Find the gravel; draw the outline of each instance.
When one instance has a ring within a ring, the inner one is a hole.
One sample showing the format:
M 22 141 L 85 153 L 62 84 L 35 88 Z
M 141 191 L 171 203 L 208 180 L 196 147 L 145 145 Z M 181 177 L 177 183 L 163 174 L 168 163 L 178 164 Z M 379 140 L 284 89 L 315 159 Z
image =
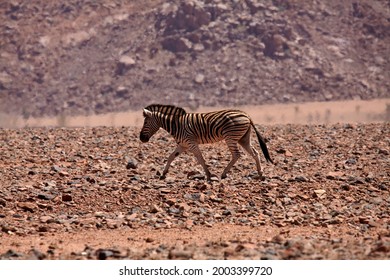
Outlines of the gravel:
M 269 140 L 268 146 L 275 165 L 266 164 L 262 159 L 265 179 L 260 181 L 254 176 L 255 165 L 247 154 L 241 158 L 226 179 L 206 183 L 201 168 L 190 153 L 182 155 L 174 161 L 166 179 L 160 180 L 157 173 L 163 169 L 166 158 L 176 145 L 162 130 L 148 144 L 141 144 L 138 138 L 139 128 L 83 128 L 61 129 L 45 128 L 1 129 L 0 190 L 0 237 L 8 240 L 40 237 L 49 239 L 53 236 L 70 233 L 82 236 L 83 232 L 103 231 L 121 235 L 124 230 L 158 234 L 154 237 L 143 236 L 145 247 L 132 248 L 131 243 L 109 243 L 115 247 L 99 248 L 92 242 L 84 249 L 75 249 L 69 253 L 56 243 L 42 252 L 0 241 L 0 259 L 57 259 L 61 258 L 88 259 L 154 258 L 163 259 L 213 259 L 217 258 L 252 259 L 388 259 L 390 255 L 390 198 L 389 191 L 390 160 L 388 155 L 390 123 L 349 125 L 279 125 L 260 127 Z M 212 173 L 220 175 L 230 156 L 224 144 L 201 146 Z M 189 240 L 183 244 L 175 243 L 175 234 L 159 241 L 158 235 L 171 230 L 177 231 L 179 236 L 184 231 L 193 231 L 194 235 L 202 235 L 202 231 L 209 230 L 221 236 L 219 244 L 207 237 L 199 242 Z M 246 227 L 253 231 L 266 229 L 269 236 L 260 237 L 252 232 L 251 238 L 243 240 L 238 233 Z M 224 238 L 230 231 L 235 233 Z

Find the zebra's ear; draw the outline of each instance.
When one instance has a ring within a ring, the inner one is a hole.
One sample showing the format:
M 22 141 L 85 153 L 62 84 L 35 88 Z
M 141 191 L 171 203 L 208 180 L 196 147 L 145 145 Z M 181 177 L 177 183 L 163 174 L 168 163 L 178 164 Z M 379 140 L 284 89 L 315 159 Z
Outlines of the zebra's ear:
M 143 113 L 144 117 L 148 117 L 147 116 L 151 117 L 152 116 L 152 112 L 146 109 L 143 109 Z

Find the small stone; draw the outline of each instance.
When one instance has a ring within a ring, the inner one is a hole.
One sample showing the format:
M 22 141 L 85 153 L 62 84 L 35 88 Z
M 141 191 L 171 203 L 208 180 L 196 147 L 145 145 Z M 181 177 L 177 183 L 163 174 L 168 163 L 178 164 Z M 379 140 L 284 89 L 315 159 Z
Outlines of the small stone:
M 59 175 L 63 177 L 67 176 L 70 174 L 67 172 L 62 170 L 58 172 Z
M 116 93 L 118 97 L 124 97 L 129 93 L 129 89 L 128 88 L 123 86 L 119 86 L 116 90 Z
M 278 244 L 283 244 L 285 242 L 285 238 L 281 235 L 279 234 L 275 236 L 274 236 L 271 241 Z
M 69 194 L 63 194 L 62 197 L 62 201 L 67 202 L 69 202 L 73 200 L 72 196 Z
M 368 225 L 371 227 L 380 227 L 381 225 L 381 223 L 376 222 L 372 220 L 369 220 Z
M 29 253 L 30 257 L 29 259 L 42 260 L 46 258 L 46 255 L 45 254 L 41 252 L 36 249 L 32 249 Z
M 33 170 L 29 170 L 28 173 L 28 175 L 36 175 L 37 174 L 36 171 Z
M 45 186 L 52 188 L 57 186 L 55 185 L 57 185 L 55 181 L 47 181 L 46 183 L 45 181 Z
M 106 219 L 106 223 L 107 227 L 111 229 L 115 229 L 119 227 L 120 223 L 120 221 L 115 219 Z
M 99 218 L 103 218 L 107 216 L 106 215 L 105 212 L 98 211 L 94 213 L 94 216 Z
M 48 232 L 49 230 L 49 228 L 45 226 L 39 226 L 38 228 L 38 232 Z
M 180 210 L 184 211 L 188 211 L 192 208 L 186 203 L 179 203 L 178 206 Z
M 308 182 L 309 181 L 305 176 L 299 175 L 301 176 L 296 176 L 295 179 L 296 182 Z
M 138 165 L 138 161 L 136 159 L 132 158 L 128 160 L 126 167 L 128 169 L 136 169 Z
M 226 211 L 225 209 L 222 213 L 222 215 L 227 216 L 228 216 L 232 215 L 232 211 L 228 209 Z
M 216 195 L 211 195 L 210 198 L 211 201 L 214 202 L 222 203 L 223 201 L 223 199 L 215 196 Z
M 200 200 L 201 194 L 202 193 L 187 193 L 186 195 L 185 193 L 183 197 L 186 199 L 196 201 Z
M 50 200 L 54 199 L 55 196 L 50 194 L 44 193 L 39 193 L 37 197 L 40 199 L 45 200 Z
M 178 214 L 182 211 L 181 210 L 175 207 L 170 207 L 168 210 L 169 213 L 172 214 Z
M 45 223 L 49 223 L 54 222 L 54 219 L 50 216 L 41 216 L 40 218 L 40 222 Z
M 352 165 L 356 164 L 357 163 L 356 159 L 352 158 L 351 158 L 347 160 L 346 159 L 345 164 Z
M 163 212 L 162 211 L 162 209 L 158 206 L 154 204 L 151 206 L 150 212 L 153 213 Z
M 133 58 L 129 56 L 124 55 L 120 57 L 119 62 L 120 63 L 124 64 L 126 66 L 132 66 L 136 63 L 134 59 Z
M 188 251 L 182 250 L 174 249 L 170 251 L 169 250 L 168 259 L 182 259 L 187 260 L 192 258 L 193 253 Z
M 97 258 L 97 259 L 101 260 L 105 260 L 109 257 L 113 256 L 114 254 L 115 253 L 111 250 L 98 249 L 96 252 Z
M 199 84 L 202 84 L 204 82 L 205 76 L 202 74 L 197 74 L 195 78 L 195 82 Z
M 163 194 L 167 194 L 171 192 L 171 190 L 167 188 L 159 188 L 160 193 Z
M 23 209 L 23 210 L 28 211 L 33 213 L 38 208 L 36 204 L 28 202 L 20 202 L 16 205 L 19 205 L 17 206 Z
M 51 170 L 56 172 L 60 172 L 61 171 L 61 167 L 60 167 L 56 165 L 55 165 L 51 167 Z
M 136 63 L 134 59 L 128 56 L 124 55 L 125 56 L 121 56 L 118 63 L 117 64 L 116 74 L 119 75 L 124 75 L 126 71 L 132 68 L 133 68 Z
M 316 189 L 318 190 L 314 190 L 314 192 L 318 198 L 324 198 L 326 195 L 326 191 L 322 189 Z
M 89 40 L 92 36 L 92 34 L 91 34 L 86 31 L 82 30 L 72 33 L 65 34 L 62 39 L 62 43 L 66 46 L 69 46 L 74 47 L 80 44 Z
M 146 243 L 151 243 L 155 241 L 153 238 L 149 237 L 148 236 L 145 240 Z
M 133 221 L 137 218 L 138 214 L 137 213 L 133 213 L 129 215 L 127 215 L 125 216 L 125 220 L 128 221 Z
M 201 173 L 197 171 L 191 171 L 187 173 L 187 178 L 190 180 L 201 180 L 205 178 L 205 177 L 206 176 Z
M 326 176 L 326 178 L 331 180 L 335 180 L 339 178 L 344 175 L 344 173 L 339 171 L 331 172 L 333 171 L 329 172 L 328 172 Z
M 356 129 L 357 126 L 354 124 L 348 123 L 344 125 L 344 129 L 352 129 L 350 130 L 355 129 Z
M 385 191 L 389 189 L 389 186 L 385 183 L 380 183 L 378 187 L 379 187 L 380 190 Z
M 371 219 L 370 217 L 365 217 L 361 216 L 363 217 L 359 217 L 359 222 L 362 224 L 369 224 L 369 223 Z
M 286 150 L 284 154 L 285 154 L 286 157 L 292 157 L 293 155 L 290 151 Z
M 187 38 L 181 37 L 166 37 L 161 43 L 164 49 L 175 53 L 180 52 L 186 52 L 191 50 L 192 48 L 192 43 Z
M 5 200 L 0 198 L 0 206 L 5 207 L 6 207 L 6 201 Z
M 187 229 L 191 229 L 194 225 L 194 221 L 190 219 L 188 219 L 185 221 L 185 225 Z
M 204 45 L 200 43 L 197 43 L 193 45 L 193 50 L 196 51 L 200 52 L 204 50 L 205 49 Z
M 19 253 L 18 253 L 15 251 L 11 249 L 9 249 L 5 254 L 1 255 L 2 257 L 2 259 L 14 258 L 23 257 L 23 254 Z

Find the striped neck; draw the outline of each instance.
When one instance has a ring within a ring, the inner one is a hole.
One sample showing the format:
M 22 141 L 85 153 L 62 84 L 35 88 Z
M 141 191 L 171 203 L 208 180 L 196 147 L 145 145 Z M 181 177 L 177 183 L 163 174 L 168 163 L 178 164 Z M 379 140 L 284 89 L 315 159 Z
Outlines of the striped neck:
M 173 136 L 175 136 L 175 135 L 177 131 L 177 125 L 179 121 L 179 116 L 171 115 L 165 115 L 161 113 L 157 112 L 156 111 L 155 117 L 157 121 L 159 126 L 165 130 Z

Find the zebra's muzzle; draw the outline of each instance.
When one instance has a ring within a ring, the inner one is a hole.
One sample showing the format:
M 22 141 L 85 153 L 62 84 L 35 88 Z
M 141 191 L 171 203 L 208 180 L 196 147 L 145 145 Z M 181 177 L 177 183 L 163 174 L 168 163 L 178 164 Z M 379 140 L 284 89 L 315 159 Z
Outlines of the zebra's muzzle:
M 141 133 L 140 136 L 140 140 L 144 143 L 148 142 L 150 138 L 149 136 Z

